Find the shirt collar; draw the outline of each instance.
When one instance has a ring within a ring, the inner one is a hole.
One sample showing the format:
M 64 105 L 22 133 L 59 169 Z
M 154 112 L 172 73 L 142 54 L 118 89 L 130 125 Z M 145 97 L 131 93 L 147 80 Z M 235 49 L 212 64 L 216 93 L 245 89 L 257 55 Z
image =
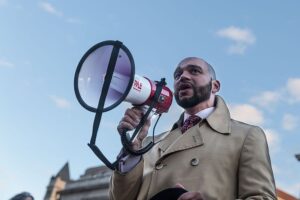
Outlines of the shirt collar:
M 216 101 L 214 109 L 210 115 L 206 117 L 205 121 L 209 124 L 211 128 L 218 132 L 222 134 L 227 135 L 231 133 L 231 119 L 229 111 L 224 101 L 221 97 L 217 95 L 216 97 Z M 181 126 L 182 123 L 184 118 L 184 114 L 183 112 L 179 119 L 173 126 L 171 130 L 173 130 Z
M 203 110 L 202 110 L 199 112 L 194 115 L 196 115 L 202 119 L 205 119 L 214 111 L 215 107 L 210 107 L 208 108 L 207 108 Z M 184 122 L 188 117 L 192 116 L 191 115 L 185 112 L 184 115 Z

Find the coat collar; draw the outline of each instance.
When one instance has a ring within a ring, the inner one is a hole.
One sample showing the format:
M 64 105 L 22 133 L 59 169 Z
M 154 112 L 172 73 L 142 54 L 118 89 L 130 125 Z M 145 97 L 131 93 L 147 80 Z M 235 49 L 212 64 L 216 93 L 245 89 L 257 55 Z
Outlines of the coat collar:
M 203 121 L 206 121 L 212 129 L 214 129 L 216 132 L 227 135 L 231 133 L 231 120 L 230 113 L 226 105 L 225 101 L 221 97 L 217 95 L 216 97 L 215 110 Z M 175 130 L 177 128 L 181 127 L 182 122 L 184 117 L 183 113 L 182 113 L 179 119 L 173 126 L 171 130 Z
M 218 133 L 226 135 L 229 135 L 231 131 L 231 121 L 230 114 L 226 105 L 224 101 L 220 96 L 216 96 L 216 102 L 215 109 L 206 119 L 201 121 L 197 126 L 192 127 L 188 133 L 182 134 L 180 130 L 181 125 L 183 120 L 183 113 L 180 117 L 178 121 L 174 124 L 172 129 L 170 133 L 165 135 L 161 139 L 158 147 L 161 151 L 161 159 L 167 155 L 175 152 L 203 145 L 204 143 L 201 132 L 207 132 L 207 129 L 212 129 Z
M 226 105 L 224 100 L 219 96 L 216 96 L 216 108 L 214 111 L 206 120 L 211 127 L 213 129 L 218 132 L 222 134 L 226 134 L 226 135 L 231 133 L 231 120 L 230 113 Z

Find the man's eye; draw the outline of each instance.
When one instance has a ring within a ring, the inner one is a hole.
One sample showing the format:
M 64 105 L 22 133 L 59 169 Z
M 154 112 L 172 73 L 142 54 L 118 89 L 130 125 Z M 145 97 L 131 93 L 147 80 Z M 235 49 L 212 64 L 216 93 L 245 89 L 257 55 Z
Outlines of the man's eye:
M 202 72 L 198 69 L 192 69 L 191 72 L 193 74 L 197 74 Z
M 175 73 L 174 75 L 174 79 L 179 79 L 180 75 L 180 73 Z

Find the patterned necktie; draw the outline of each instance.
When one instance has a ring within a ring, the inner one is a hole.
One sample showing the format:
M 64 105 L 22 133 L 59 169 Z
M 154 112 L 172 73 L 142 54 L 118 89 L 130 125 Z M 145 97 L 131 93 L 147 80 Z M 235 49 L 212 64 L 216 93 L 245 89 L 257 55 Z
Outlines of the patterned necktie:
M 186 119 L 183 124 L 181 128 L 181 132 L 183 133 L 187 131 L 190 128 L 195 125 L 199 122 L 200 122 L 201 118 L 195 115 L 192 115 Z

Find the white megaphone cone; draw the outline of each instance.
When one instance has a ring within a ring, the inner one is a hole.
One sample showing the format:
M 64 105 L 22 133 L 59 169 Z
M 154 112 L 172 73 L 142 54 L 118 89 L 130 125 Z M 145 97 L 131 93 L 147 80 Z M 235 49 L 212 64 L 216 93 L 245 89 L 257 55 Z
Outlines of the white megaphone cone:
M 156 86 L 155 82 L 150 81 L 149 79 L 136 74 L 135 73 L 133 83 L 127 95 L 124 100 L 125 101 L 138 106 L 149 106 L 153 99 L 155 91 L 156 91 Z M 155 112 L 156 113 L 160 113 L 167 112 L 172 102 L 172 93 L 170 89 L 164 86 L 163 85 L 162 91 L 159 97 L 159 101 L 158 101 L 156 106 L 154 106 Z M 112 79 L 110 86 L 110 89 L 114 90 L 120 93 L 123 93 L 126 89 L 126 84 L 128 81 L 128 77 L 124 76 L 123 75 L 118 73 L 114 73 Z

